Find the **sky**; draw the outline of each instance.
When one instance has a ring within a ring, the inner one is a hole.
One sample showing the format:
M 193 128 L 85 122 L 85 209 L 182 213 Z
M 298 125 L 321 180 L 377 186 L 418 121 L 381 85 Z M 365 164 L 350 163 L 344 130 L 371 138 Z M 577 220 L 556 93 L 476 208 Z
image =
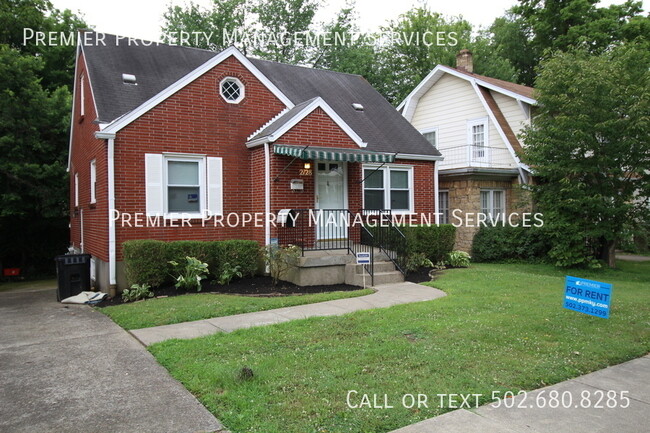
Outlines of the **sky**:
M 50 0 L 59 9 L 70 9 L 74 12 L 81 12 L 88 24 L 92 26 L 99 32 L 150 40 L 159 40 L 163 14 L 169 4 L 183 5 L 189 2 L 185 0 Z M 428 4 L 432 10 L 448 16 L 462 16 L 475 26 L 488 27 L 495 18 L 502 15 L 509 8 L 517 2 L 514 0 L 429 0 Z M 422 2 L 422 0 L 356 0 L 356 8 L 359 18 L 358 23 L 363 31 L 377 30 L 383 25 Z M 316 17 L 318 22 L 329 22 L 345 4 L 347 0 L 326 0 Z M 599 3 L 604 6 L 614 3 L 619 4 L 625 0 L 603 0 Z M 211 0 L 194 0 L 194 3 L 209 7 Z M 650 9 L 650 0 L 643 0 L 644 10 Z

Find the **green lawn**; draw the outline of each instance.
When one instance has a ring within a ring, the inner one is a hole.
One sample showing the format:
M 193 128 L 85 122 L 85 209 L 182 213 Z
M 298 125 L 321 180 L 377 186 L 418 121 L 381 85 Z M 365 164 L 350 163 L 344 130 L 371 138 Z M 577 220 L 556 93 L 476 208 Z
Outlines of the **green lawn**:
M 130 330 L 197 320 L 266 310 L 338 299 L 355 297 L 369 294 L 375 292 L 369 288 L 364 290 L 346 291 L 301 295 L 270 297 L 258 297 L 227 295 L 204 293 L 193 294 L 164 298 L 155 298 L 142 301 L 101 308 L 97 309 L 108 316 L 125 329 Z
M 450 295 L 438 300 L 355 313 L 340 317 L 315 318 L 215 335 L 192 340 L 170 340 L 149 347 L 154 356 L 234 433 L 251 432 L 386 432 L 449 411 L 449 407 L 439 408 L 434 395 L 441 393 L 482 393 L 481 403 L 489 402 L 492 391 L 532 390 L 644 355 L 650 350 L 650 263 L 620 262 L 621 271 L 583 272 L 574 271 L 569 274 L 613 283 L 613 305 L 610 319 L 595 318 L 562 308 L 564 272 L 545 265 L 497 264 L 474 265 L 469 269 L 449 270 L 434 284 Z M 361 393 L 387 395 L 393 409 L 349 409 L 345 403 L 349 389 L 360 393 L 352 403 L 358 403 Z M 430 408 L 404 409 L 400 403 L 403 395 L 419 393 L 430 395 Z M 238 379 L 238 371 L 245 366 L 252 368 L 255 378 L 245 381 Z

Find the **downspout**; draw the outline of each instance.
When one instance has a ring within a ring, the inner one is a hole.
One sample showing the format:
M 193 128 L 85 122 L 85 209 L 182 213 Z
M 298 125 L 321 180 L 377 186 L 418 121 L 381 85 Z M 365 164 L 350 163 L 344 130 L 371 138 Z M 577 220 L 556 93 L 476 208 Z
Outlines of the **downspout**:
M 113 216 L 113 211 L 115 208 L 115 196 L 114 173 L 114 143 L 115 135 L 114 135 L 108 139 L 107 160 L 108 182 L 108 207 L 109 229 L 109 293 L 111 296 L 115 296 L 117 290 L 116 273 L 116 233 L 115 222 Z
M 438 161 L 434 161 L 434 203 L 435 221 L 435 225 L 439 225 L 440 220 L 439 207 L 439 192 L 438 169 Z
M 114 147 L 115 133 L 111 132 L 97 131 L 94 136 L 98 139 L 103 139 L 107 140 L 107 159 L 108 203 L 108 245 L 109 267 L 109 284 L 108 291 L 110 296 L 115 296 L 117 292 L 116 269 L 116 231 L 114 218 L 115 200 L 115 194 L 114 155 Z
M 270 183 L 270 157 L 269 146 L 268 142 L 264 144 L 265 168 L 265 177 L 264 175 L 265 183 L 265 245 L 270 245 L 271 230 L 270 223 L 271 204 Z
M 83 209 L 80 209 L 79 214 L 80 212 L 80 251 L 82 255 L 84 252 L 84 226 L 83 213 Z

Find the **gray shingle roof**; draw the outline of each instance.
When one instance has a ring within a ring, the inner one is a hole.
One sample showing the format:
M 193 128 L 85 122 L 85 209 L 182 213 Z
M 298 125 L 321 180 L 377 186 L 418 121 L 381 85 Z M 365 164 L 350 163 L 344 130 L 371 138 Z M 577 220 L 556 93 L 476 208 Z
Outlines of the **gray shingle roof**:
M 251 62 L 297 106 L 320 95 L 336 112 L 368 145 L 366 150 L 437 156 L 441 154 L 361 76 L 289 65 L 251 58 Z M 118 40 L 116 36 L 105 34 L 105 44 L 95 43 L 85 45 L 83 50 L 88 68 L 88 73 L 98 111 L 98 121 L 110 122 L 134 109 L 201 65 L 217 54 L 211 51 L 163 44 L 151 44 L 147 47 L 139 40 L 129 44 L 127 39 Z M 136 75 L 137 85 L 124 84 L 121 76 L 126 73 Z M 353 102 L 363 104 L 364 111 L 357 111 L 352 106 Z
M 262 137 L 266 137 L 272 134 L 283 126 L 289 122 L 307 106 L 317 98 L 315 97 L 296 105 L 292 108 L 288 110 L 283 114 L 272 122 L 264 127 L 265 128 L 255 134 L 255 136 L 251 137 L 251 141 Z

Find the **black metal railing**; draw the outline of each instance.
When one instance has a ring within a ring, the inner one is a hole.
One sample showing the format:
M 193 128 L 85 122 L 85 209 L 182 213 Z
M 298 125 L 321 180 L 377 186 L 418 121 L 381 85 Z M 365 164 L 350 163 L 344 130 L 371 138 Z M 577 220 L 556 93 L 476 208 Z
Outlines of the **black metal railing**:
M 390 210 L 363 210 L 355 214 L 347 209 L 292 209 L 282 220 L 277 222 L 278 244 L 283 245 L 295 245 L 301 248 L 302 256 L 307 251 L 332 250 L 346 250 L 356 256 L 358 252 L 365 252 L 370 254 L 370 263 L 362 265 L 371 277 L 371 284 L 374 284 L 374 260 L 376 252 L 383 252 L 402 274 L 406 275 L 406 258 L 407 248 L 405 236 L 394 223 L 392 214 Z
M 407 239 L 403 233 L 394 222 L 393 216 L 391 210 L 376 210 L 364 209 L 362 212 L 368 222 L 372 222 L 372 226 L 368 229 L 372 232 L 376 248 L 383 252 L 401 273 L 406 276 L 407 244 Z

